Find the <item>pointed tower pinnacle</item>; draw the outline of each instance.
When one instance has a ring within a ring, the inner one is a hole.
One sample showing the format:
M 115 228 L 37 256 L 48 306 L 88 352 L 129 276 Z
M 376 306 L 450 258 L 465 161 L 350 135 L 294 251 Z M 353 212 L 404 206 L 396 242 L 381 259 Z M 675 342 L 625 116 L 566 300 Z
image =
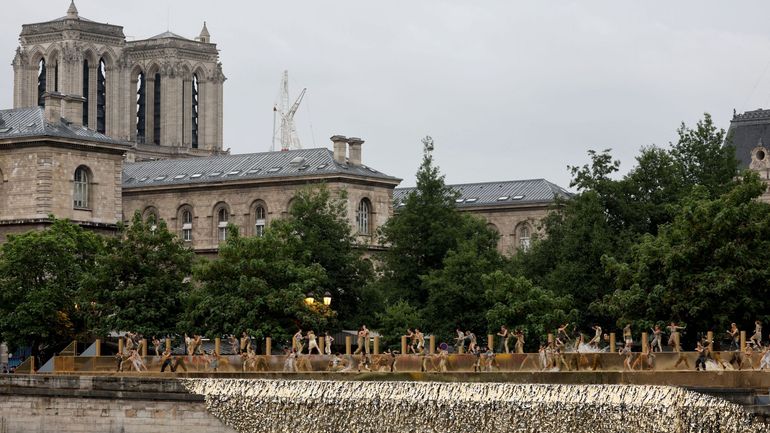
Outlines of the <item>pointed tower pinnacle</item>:
M 75 5 L 74 0 L 72 0 L 70 5 L 67 11 L 67 18 L 74 19 L 78 19 L 78 11 Z
M 205 21 L 202 29 L 198 38 L 200 42 L 209 43 L 210 41 L 210 35 Z

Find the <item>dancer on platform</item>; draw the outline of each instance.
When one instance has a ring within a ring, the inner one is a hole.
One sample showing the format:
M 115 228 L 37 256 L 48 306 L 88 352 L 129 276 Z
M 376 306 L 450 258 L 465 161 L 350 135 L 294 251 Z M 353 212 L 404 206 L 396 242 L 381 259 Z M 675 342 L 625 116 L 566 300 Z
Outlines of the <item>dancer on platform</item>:
M 633 345 L 633 341 L 632 334 L 631 325 L 629 322 L 623 329 L 623 335 L 625 344 L 631 346 Z
M 750 342 L 755 345 L 756 349 L 761 347 L 762 333 L 762 322 L 756 319 L 755 324 L 755 328 L 754 333 L 750 338 Z
M 160 350 L 161 346 L 161 341 L 155 336 L 153 336 L 152 339 L 152 343 L 154 348 L 155 354 L 155 356 L 160 356 L 161 352 Z
M 365 325 L 358 329 L 357 336 L 357 347 L 353 354 L 357 355 L 363 353 L 364 353 L 364 348 L 367 332 L 365 329 Z
M 469 330 L 470 331 L 466 331 L 466 338 L 467 338 L 469 342 L 468 346 L 470 352 L 471 351 L 477 352 L 479 348 L 477 344 L 477 338 L 475 334 L 471 331 Z
M 313 330 L 309 330 L 307 333 L 305 338 L 308 340 L 308 354 L 312 354 L 313 349 L 315 349 L 318 355 L 322 354 L 321 353 L 320 349 L 317 344 L 317 338 Z
M 304 338 L 303 334 L 301 329 L 298 329 L 296 333 L 293 336 L 293 349 L 295 349 L 297 354 L 301 354 L 303 352 L 304 346 L 303 342 Z
M 618 351 L 619 355 L 624 356 L 624 360 L 623 364 L 624 368 L 624 372 L 626 370 L 632 371 L 632 363 L 633 353 L 631 348 L 631 344 L 626 343 L 623 348 Z
M 460 328 L 457 328 L 456 331 L 457 337 L 454 339 L 456 340 L 455 347 L 457 353 L 462 353 L 464 349 L 465 338 L 465 334 L 463 332 Z
M 412 353 L 416 353 L 415 350 L 415 346 L 414 341 L 415 343 L 414 333 L 411 328 L 407 328 L 406 332 L 407 333 L 401 337 L 405 337 L 408 342 L 408 347 L 406 355 L 407 354 Z
M 730 329 L 725 332 L 729 335 L 731 339 L 731 343 L 730 350 L 735 351 L 740 350 L 740 332 L 736 324 L 737 323 L 731 323 Z
M 227 339 L 228 343 L 230 346 L 231 350 L 231 354 L 242 354 L 239 350 L 239 339 L 232 334 L 229 334 L 228 338 Z
M 671 322 L 667 329 L 669 333 L 668 346 L 672 347 L 675 352 L 681 352 L 680 336 L 679 331 L 687 328 L 683 326 L 678 326 L 676 322 Z
M 500 338 L 501 344 L 501 350 L 503 350 L 506 354 L 510 353 L 508 344 L 510 339 L 510 334 L 508 328 L 504 325 L 502 325 L 499 332 L 496 334 L 502 338 Z
M 595 334 L 593 338 L 589 341 L 589 346 L 591 346 L 598 349 L 601 340 L 602 334 L 602 328 L 597 324 L 592 327 L 593 331 L 594 329 Z
M 516 353 L 521 354 L 525 353 L 524 352 L 524 348 L 525 340 L 523 331 L 519 329 L 520 330 L 516 330 L 515 335 L 516 339 L 515 348 Z
M 243 331 L 240 340 L 239 353 L 247 353 L 250 351 L 252 344 L 251 338 L 248 335 L 246 331 Z
M 367 325 L 362 325 L 363 334 L 364 340 L 364 349 L 366 354 L 370 354 L 370 332 L 366 326 Z
M 331 353 L 331 347 L 334 340 L 334 338 L 330 335 L 328 331 L 327 330 L 324 334 L 324 350 L 326 355 L 330 355 Z
M 662 338 L 662 331 L 659 325 L 655 325 L 653 329 L 652 327 L 651 329 L 653 337 L 651 344 L 653 352 L 656 347 L 658 352 L 662 352 L 662 346 L 661 348 Z
M 562 343 L 565 344 L 571 340 L 567 332 L 567 329 L 570 323 L 566 323 L 557 328 L 557 336 L 556 338 Z
M 706 371 L 706 363 L 708 351 L 706 347 L 704 347 L 699 341 L 696 346 L 695 350 L 698 354 L 698 356 L 695 364 L 696 372 L 701 370 Z
M 172 358 L 171 352 L 169 348 L 166 348 L 162 354 L 161 361 L 161 372 L 165 372 L 166 366 L 167 368 L 168 366 L 173 373 Z
M 414 338 L 416 342 L 417 352 L 419 354 L 423 354 L 425 342 L 424 335 L 418 328 L 415 328 L 414 334 Z

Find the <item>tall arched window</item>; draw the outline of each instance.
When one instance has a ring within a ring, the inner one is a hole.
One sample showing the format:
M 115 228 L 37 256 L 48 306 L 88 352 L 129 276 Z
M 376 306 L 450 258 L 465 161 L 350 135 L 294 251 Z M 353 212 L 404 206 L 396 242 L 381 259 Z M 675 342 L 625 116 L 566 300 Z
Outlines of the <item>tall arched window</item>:
M 89 81 L 90 77 L 89 68 L 89 63 L 86 58 L 83 63 L 82 95 L 85 99 L 82 106 L 83 107 L 82 112 L 83 112 L 82 121 L 83 126 L 88 127 L 89 125 L 88 119 L 89 117 L 89 95 L 90 85 Z
M 76 169 L 74 174 L 73 201 L 73 206 L 76 208 L 88 208 L 89 204 L 89 195 L 90 177 L 88 169 L 83 166 L 81 166 Z
M 225 241 L 227 234 L 227 228 L 229 217 L 229 213 L 226 207 L 220 207 L 217 213 L 217 225 L 218 237 L 219 241 Z
M 43 96 L 46 91 L 46 72 L 47 72 L 45 59 L 42 57 L 38 64 L 39 69 L 38 74 L 38 105 L 42 107 L 46 104 L 45 103 Z
M 102 57 L 99 61 L 97 69 L 96 108 L 97 112 L 96 127 L 97 132 L 106 133 L 106 109 L 107 105 L 106 92 L 106 63 Z
M 371 205 L 368 199 L 364 198 L 360 202 L 357 209 L 356 219 L 357 223 L 358 233 L 362 235 L 367 235 L 371 234 L 370 231 L 371 209 Z
M 191 144 L 192 148 L 198 148 L 198 133 L 199 129 L 198 125 L 199 117 L 199 83 L 197 74 L 193 74 L 191 83 L 192 87 L 192 99 L 191 103 L 192 113 L 192 119 L 191 126 L 192 130 L 191 135 Z
M 519 246 L 522 250 L 526 251 L 530 248 L 531 242 L 530 233 L 530 229 L 528 225 L 525 224 L 519 227 Z
M 156 73 L 154 77 L 154 94 L 153 117 L 153 143 L 160 146 L 161 134 L 161 77 L 160 73 Z
M 263 237 L 266 224 L 266 212 L 265 207 L 261 204 L 257 204 L 255 211 L 255 235 L 259 237 Z
M 136 118 L 136 142 L 140 144 L 144 144 L 146 135 L 146 84 L 145 75 L 142 71 L 137 78 L 137 98 L 136 107 L 137 111 Z
M 192 241 L 192 224 L 193 220 L 192 217 L 192 213 L 189 209 L 185 209 L 182 213 L 182 239 L 185 241 Z

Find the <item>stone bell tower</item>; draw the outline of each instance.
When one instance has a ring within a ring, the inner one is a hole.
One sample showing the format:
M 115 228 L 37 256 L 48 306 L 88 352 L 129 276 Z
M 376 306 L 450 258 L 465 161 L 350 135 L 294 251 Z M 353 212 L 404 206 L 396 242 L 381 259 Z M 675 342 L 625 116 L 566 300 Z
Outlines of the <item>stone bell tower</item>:
M 73 0 L 64 16 L 50 21 L 23 25 L 20 40 L 13 62 L 14 74 L 14 108 L 45 106 L 45 92 L 84 98 L 81 123 L 88 128 L 105 134 L 112 138 L 134 143 L 128 158 L 137 160 L 192 156 L 204 156 L 222 153 L 223 105 L 223 84 L 225 80 L 216 45 L 210 42 L 210 35 L 205 22 L 199 37 L 190 39 L 168 31 L 144 40 L 126 41 L 122 26 L 95 22 L 80 16 Z

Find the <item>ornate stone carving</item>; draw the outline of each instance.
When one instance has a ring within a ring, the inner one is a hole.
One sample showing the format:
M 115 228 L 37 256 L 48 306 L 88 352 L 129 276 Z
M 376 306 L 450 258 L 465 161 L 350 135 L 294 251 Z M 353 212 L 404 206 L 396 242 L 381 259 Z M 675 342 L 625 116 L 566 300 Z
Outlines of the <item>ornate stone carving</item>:
M 62 45 L 62 57 L 64 62 L 69 63 L 81 63 L 84 59 L 82 48 L 79 44 L 69 42 Z

